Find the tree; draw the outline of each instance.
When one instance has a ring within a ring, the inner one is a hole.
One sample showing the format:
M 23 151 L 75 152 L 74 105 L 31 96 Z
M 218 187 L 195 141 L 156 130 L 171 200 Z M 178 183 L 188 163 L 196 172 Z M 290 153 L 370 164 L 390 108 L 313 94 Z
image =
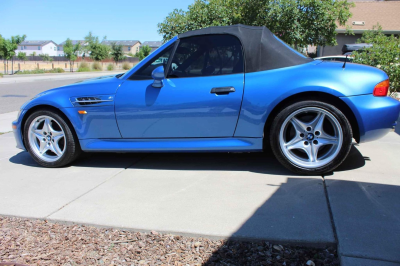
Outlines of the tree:
M 5 60 L 3 50 L 4 40 L 1 34 L 0 35 L 0 58 L 4 60 L 4 72 L 5 70 Z
M 13 64 L 14 58 L 13 58 L 15 54 L 15 50 L 18 49 L 18 45 L 23 42 L 26 38 L 26 35 L 21 35 L 23 36 L 16 35 L 11 37 L 11 41 L 13 45 L 14 50 L 11 58 L 12 64 L 12 75 L 13 73 Z
M 52 59 L 48 54 L 41 54 L 39 55 L 42 59 L 42 60 L 46 62 L 47 61 L 53 62 L 51 61 L 53 61 L 53 57 Z
M 360 43 L 368 43 L 373 45 L 372 47 L 366 48 L 360 51 L 356 51 L 352 53 L 354 57 L 354 62 L 373 66 L 381 69 L 388 74 L 390 82 L 390 92 L 400 92 L 400 41 L 399 37 L 393 35 L 387 36 L 382 32 L 382 28 L 379 24 L 373 27 L 373 30 L 365 31 L 362 36 L 357 42 Z
M 111 45 L 111 55 L 116 64 L 117 63 L 125 58 L 123 51 L 123 46 L 121 45 L 119 45 L 114 42 Z
M 79 53 L 82 49 L 80 42 L 79 42 L 74 45 L 73 45 L 72 41 L 68 38 L 66 41 L 65 45 L 63 47 L 64 52 L 64 56 L 69 60 L 70 64 L 70 71 L 73 72 L 73 62 L 76 61 L 77 58 Z
M 34 52 L 30 55 L 32 56 L 36 56 L 36 52 Z
M 86 52 L 90 53 L 90 58 L 91 58 L 96 61 L 100 61 L 110 57 L 110 49 L 107 45 L 100 43 L 99 39 L 97 36 L 93 36 L 92 32 L 88 32 L 90 33 L 85 37 L 85 42 L 89 43 L 88 44 L 85 48 Z M 103 39 L 103 41 L 106 40 L 106 35 Z
M 19 52 L 17 56 L 17 57 L 19 60 L 26 61 L 27 59 L 26 53 L 22 52 Z
M 285 42 L 296 47 L 303 47 L 309 44 L 320 45 L 336 45 L 336 22 L 343 26 L 351 15 L 349 8 L 355 4 L 347 2 L 347 0 L 327 0 L 321 1 L 299 0 L 197 0 L 189 6 L 187 11 L 175 9 L 165 18 L 163 22 L 158 24 L 158 31 L 163 37 L 164 42 L 170 39 L 176 35 L 188 31 L 213 26 L 222 26 L 227 25 L 242 24 L 254 26 L 265 26 Z
M 13 58 L 15 54 L 15 50 L 17 49 L 19 44 L 25 40 L 26 36 L 27 35 L 21 35 L 23 36 L 15 35 L 17 36 L 12 36 L 11 39 L 7 39 L 2 41 L 2 45 L 0 46 L 1 52 L 2 55 L 5 62 L 5 67 L 4 65 L 5 73 L 7 72 L 8 74 L 8 61 L 11 60 L 12 64 L 12 75 L 13 73 Z
M 144 45 L 144 46 L 140 48 L 139 52 L 138 52 L 134 55 L 140 59 L 138 60 L 142 60 L 146 57 L 151 53 L 151 49 L 148 45 Z
M 1 34 L 0 35 L 0 57 L 3 58 L 3 54 L 2 47 L 3 46 L 4 40 Z

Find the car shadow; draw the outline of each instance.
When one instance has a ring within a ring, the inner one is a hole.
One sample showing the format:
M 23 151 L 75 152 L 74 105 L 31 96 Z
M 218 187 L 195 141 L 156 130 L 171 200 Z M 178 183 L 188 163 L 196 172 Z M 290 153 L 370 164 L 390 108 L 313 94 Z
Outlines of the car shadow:
M 151 85 L 148 85 L 145 92 L 145 98 L 146 106 L 152 106 L 156 101 L 160 93 L 160 88 L 155 88 Z
M 399 136 L 400 134 L 400 115 L 398 121 L 397 119 L 397 124 L 395 128 L 395 134 L 396 132 Z
M 183 171 L 187 170 L 196 171 L 247 171 L 271 175 L 279 175 L 292 176 L 296 175 L 281 165 L 270 150 L 258 153 L 86 153 L 79 159 L 72 164 L 65 167 L 87 167 L 116 168 L 126 168 L 130 167 L 139 169 L 158 170 L 170 170 Z M 347 158 L 335 171 L 347 171 L 365 166 L 365 161 L 370 159 L 362 155 L 358 150 L 354 144 Z M 8 160 L 12 163 L 25 165 L 32 167 L 41 167 L 31 157 L 28 152 L 20 152 Z
M 225 241 L 223 246 L 214 252 L 202 265 L 306 265 L 307 261 L 311 260 L 317 265 L 339 265 L 339 258 L 333 255 L 333 250 L 339 247 L 338 254 L 357 257 L 358 256 L 391 261 L 400 261 L 399 251 L 400 247 L 400 203 L 400 186 L 374 183 L 339 180 L 327 178 L 325 193 L 323 185 L 319 185 L 317 179 L 290 177 L 285 182 L 281 183 L 275 192 Z M 276 243 L 292 247 L 290 253 L 272 248 Z M 328 197 L 333 219 L 333 224 L 330 220 L 326 201 Z M 337 241 L 333 236 L 333 225 L 337 233 Z M 301 247 L 308 247 L 314 247 L 308 250 Z

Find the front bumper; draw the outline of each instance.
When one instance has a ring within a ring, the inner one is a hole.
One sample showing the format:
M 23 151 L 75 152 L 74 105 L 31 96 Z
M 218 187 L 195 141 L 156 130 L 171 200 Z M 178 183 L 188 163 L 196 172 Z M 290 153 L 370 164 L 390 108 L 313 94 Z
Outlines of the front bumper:
M 13 121 L 12 124 L 13 133 L 16 141 L 16 147 L 25 151 L 26 151 L 26 149 L 24 145 L 22 133 L 22 119 L 26 112 L 27 111 L 23 110 L 17 119 L 18 120 Z
M 366 142 L 375 140 L 381 138 L 391 131 L 396 125 L 400 111 L 400 102 L 390 97 L 376 97 L 371 94 L 363 95 L 340 98 L 349 105 L 352 110 L 358 122 L 360 134 L 360 142 Z

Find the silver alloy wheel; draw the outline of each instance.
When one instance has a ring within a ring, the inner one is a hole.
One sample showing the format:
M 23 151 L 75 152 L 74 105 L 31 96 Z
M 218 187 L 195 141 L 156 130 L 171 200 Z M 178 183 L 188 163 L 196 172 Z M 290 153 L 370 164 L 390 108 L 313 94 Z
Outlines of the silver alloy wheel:
M 291 163 L 302 168 L 312 169 L 321 167 L 331 162 L 337 155 L 342 147 L 343 139 L 343 130 L 338 120 L 329 112 L 323 109 L 315 107 L 307 107 L 298 110 L 289 115 L 283 123 L 280 130 L 279 140 L 281 149 L 284 154 Z
M 66 140 L 64 132 L 60 124 L 53 118 L 49 116 L 44 115 L 36 118 L 32 121 L 29 127 L 28 136 L 30 146 L 32 151 L 42 160 L 48 162 L 52 162 L 56 161 L 61 158 L 65 151 L 66 147 Z

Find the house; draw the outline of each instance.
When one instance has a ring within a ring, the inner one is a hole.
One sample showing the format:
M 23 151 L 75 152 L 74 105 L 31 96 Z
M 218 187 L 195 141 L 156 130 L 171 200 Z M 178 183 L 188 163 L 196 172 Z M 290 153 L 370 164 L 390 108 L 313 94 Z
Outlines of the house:
M 360 1 L 353 0 L 355 7 L 351 8 L 352 17 L 347 22 L 345 26 L 340 26 L 336 29 L 337 35 L 336 39 L 338 44 L 339 45 L 333 46 L 318 47 L 318 56 L 338 55 L 342 54 L 342 48 L 344 44 L 354 44 L 361 36 L 364 31 L 373 29 L 373 27 L 379 23 L 382 27 L 383 33 L 388 35 L 395 34 L 400 34 L 400 1 Z M 354 35 L 346 35 L 346 26 L 350 26 L 354 33 Z
M 64 56 L 63 46 L 66 44 L 66 41 L 65 41 L 61 43 L 57 46 L 57 56 Z M 78 43 L 82 44 L 80 45 L 82 46 L 86 46 L 87 44 L 88 43 L 83 40 L 71 40 L 72 44 L 75 45 Z M 82 56 L 83 54 L 83 52 L 79 52 L 78 55 L 78 56 Z
M 32 55 L 34 53 L 37 55 L 43 54 L 47 54 L 50 56 L 56 56 L 57 54 L 57 44 L 54 42 L 50 40 L 31 40 L 27 41 L 24 41 L 18 45 L 18 48 L 15 52 L 17 56 L 20 52 L 24 52 L 28 56 Z
M 141 44 L 141 42 L 137 40 L 104 40 L 102 43 L 106 45 L 112 46 L 111 45 L 112 43 L 116 43 L 118 45 L 122 45 L 123 47 L 123 52 L 126 54 L 130 53 L 134 54 L 138 52 Z
M 146 41 L 139 47 L 142 48 L 143 46 L 147 46 L 146 45 L 150 47 L 151 48 L 151 52 L 152 52 L 159 48 L 162 44 L 162 42 L 160 41 Z

